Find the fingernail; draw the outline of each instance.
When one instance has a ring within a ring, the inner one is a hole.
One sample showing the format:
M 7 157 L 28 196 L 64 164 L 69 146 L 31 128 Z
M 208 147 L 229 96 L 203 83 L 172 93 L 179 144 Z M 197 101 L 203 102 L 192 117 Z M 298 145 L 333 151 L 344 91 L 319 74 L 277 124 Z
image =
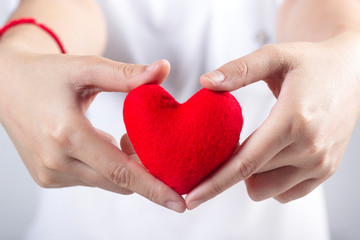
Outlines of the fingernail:
M 165 203 L 165 206 L 170 209 L 180 213 L 184 212 L 184 204 L 181 202 L 177 202 L 169 201 Z
M 163 60 L 159 60 L 159 61 L 157 61 L 149 65 L 147 65 L 145 70 L 148 71 L 153 71 L 157 69 L 160 61 L 162 61 Z
M 220 83 L 225 80 L 225 76 L 222 72 L 218 71 L 212 71 L 212 72 L 205 74 L 203 77 L 207 78 L 209 81 L 215 85 L 216 85 Z
M 190 210 L 194 209 L 203 203 L 203 201 L 199 200 L 195 200 L 197 201 L 193 201 L 188 204 L 187 208 Z

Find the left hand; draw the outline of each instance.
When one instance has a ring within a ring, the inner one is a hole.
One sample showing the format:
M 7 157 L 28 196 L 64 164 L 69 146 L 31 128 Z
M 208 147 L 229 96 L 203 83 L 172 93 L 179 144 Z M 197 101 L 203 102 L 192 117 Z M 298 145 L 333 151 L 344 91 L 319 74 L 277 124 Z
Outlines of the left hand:
M 267 45 L 246 56 L 225 64 L 216 71 L 203 75 L 200 80 L 203 86 L 209 89 L 217 91 L 232 91 L 263 79 L 278 100 L 268 117 L 260 127 L 243 143 L 235 154 L 219 169 L 188 194 L 186 198 L 187 209 L 192 209 L 209 200 L 240 181 L 244 180 L 250 197 L 257 202 L 272 197 L 283 203 L 305 196 L 333 174 L 339 164 L 356 123 L 360 115 L 360 39 L 358 35 L 350 33 L 344 33 L 332 39 L 318 43 L 302 42 Z

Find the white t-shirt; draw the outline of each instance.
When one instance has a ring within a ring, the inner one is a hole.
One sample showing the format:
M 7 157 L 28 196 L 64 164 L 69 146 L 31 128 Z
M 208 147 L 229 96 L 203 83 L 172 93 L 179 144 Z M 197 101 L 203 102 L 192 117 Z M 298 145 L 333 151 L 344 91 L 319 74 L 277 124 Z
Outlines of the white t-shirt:
M 156 205 L 136 194 L 124 196 L 98 189 L 81 187 L 58 189 L 39 189 L 41 196 L 38 212 L 26 236 L 26 240 L 50 240 L 135 239 L 167 239 L 195 240 L 204 239 L 274 239 L 278 240 L 285 239 L 329 239 L 326 215 L 322 189 L 318 188 L 306 197 L 283 205 L 272 199 L 261 202 L 254 202 L 248 197 L 244 183 L 241 182 L 193 211 L 178 214 Z M 276 1 L 264 0 L 200 0 L 196 1 L 184 0 L 98 0 L 108 20 L 109 42 L 105 56 L 118 61 L 142 64 L 147 64 L 162 58 L 168 59 L 173 66 L 170 75 L 163 85 L 178 101 L 183 102 L 200 89 L 199 76 L 218 67 L 227 62 L 251 52 L 268 42 L 274 42 L 274 23 L 277 6 Z M 266 117 L 275 102 L 274 98 L 264 83 L 260 82 L 233 92 L 243 109 L 244 125 L 241 137 L 241 142 L 256 129 Z M 122 106 L 125 94 L 121 93 L 102 93 L 96 99 L 88 111 L 88 116 L 95 126 L 112 134 L 119 140 L 125 130 L 122 120 Z

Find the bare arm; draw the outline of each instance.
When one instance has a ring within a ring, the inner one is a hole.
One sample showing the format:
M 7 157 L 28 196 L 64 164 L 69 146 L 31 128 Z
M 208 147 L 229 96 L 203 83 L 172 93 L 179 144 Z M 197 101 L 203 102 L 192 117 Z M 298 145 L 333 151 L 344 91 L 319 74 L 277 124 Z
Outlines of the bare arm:
M 16 19 L 26 17 L 33 17 L 39 22 L 49 26 L 60 38 L 64 44 L 68 53 L 73 54 L 87 54 L 98 55 L 102 53 L 106 43 L 106 26 L 104 18 L 101 11 L 93 0 L 22 0 L 16 11 L 12 14 L 11 19 Z M 35 26 L 29 25 L 19 25 L 6 32 L 0 41 L 0 45 L 6 43 L 13 44 L 30 49 L 35 52 L 42 53 L 59 53 L 59 48 L 50 36 L 42 30 Z
M 0 40 L 0 120 L 33 178 L 42 187 L 64 187 L 78 185 L 97 187 L 121 194 L 128 194 L 136 192 L 154 202 L 179 212 L 185 211 L 184 199 L 173 190 L 147 172 L 143 167 L 119 149 L 113 137 L 109 134 L 94 128 L 85 116 L 85 112 L 97 94 L 102 91 L 125 92 L 145 83 L 161 83 L 169 73 L 169 64 L 165 61 L 159 61 L 150 67 L 112 61 L 95 55 L 101 54 L 105 45 L 105 23 L 99 8 L 90 0 L 23 0 L 11 18 L 32 17 L 51 28 L 60 38 L 69 54 L 61 54 L 55 41 L 45 32 L 36 26 L 28 25 L 15 26 L 7 31 Z
M 319 41 L 328 39 L 344 32 L 351 32 L 360 34 L 360 0 L 286 0 L 279 10 L 277 21 L 277 37 L 280 42 L 301 41 Z
M 278 100 L 268 117 L 264 122 L 240 147 L 231 159 L 213 175 L 187 195 L 186 200 L 188 208 L 192 209 L 240 181 L 245 181 L 249 196 L 257 202 L 272 197 L 283 203 L 305 196 L 332 175 L 339 164 L 360 113 L 360 0 L 286 0 L 280 10 L 277 21 L 277 37 L 281 43 L 267 45 L 248 55 L 232 61 L 218 68 L 216 73 L 207 73 L 200 78 L 202 85 L 208 89 L 232 91 L 263 79 Z

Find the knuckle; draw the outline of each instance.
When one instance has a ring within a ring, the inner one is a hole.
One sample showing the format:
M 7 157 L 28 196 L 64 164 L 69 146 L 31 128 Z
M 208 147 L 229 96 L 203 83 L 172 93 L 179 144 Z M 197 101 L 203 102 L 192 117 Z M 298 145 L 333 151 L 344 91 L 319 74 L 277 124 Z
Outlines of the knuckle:
M 303 197 L 310 193 L 313 190 L 307 186 L 303 186 L 305 187 L 299 188 L 296 191 L 292 190 L 291 189 L 273 198 L 276 200 L 280 203 L 282 204 L 286 204 L 290 202 Z
M 133 77 L 139 70 L 135 64 L 122 63 L 115 68 L 114 67 L 114 72 L 115 76 L 120 76 L 122 79 L 124 83 L 124 91 L 128 92 L 129 91 L 136 87 L 136 81 L 130 81 Z
M 333 175 L 336 171 L 337 170 L 337 166 L 333 164 L 331 164 L 330 167 L 328 167 L 326 176 L 324 177 L 328 178 Z
M 322 164 L 328 161 L 328 150 L 327 150 L 325 145 L 321 139 L 317 139 L 319 138 L 313 134 L 305 134 L 302 139 L 300 145 L 302 149 L 302 155 L 309 159 L 313 159 L 315 164 L 315 165 L 320 164 Z
M 322 155 L 319 160 L 318 159 L 319 163 L 317 167 L 319 170 L 324 180 L 328 178 L 334 174 L 337 168 L 337 164 L 335 164 L 332 160 L 325 156 L 325 153 L 323 157 Z
M 297 199 L 301 198 L 307 195 L 315 189 L 322 182 L 321 179 L 317 178 L 310 178 L 296 185 L 292 188 L 281 194 L 275 197 L 274 198 L 274 199 L 283 204 L 285 204 Z
M 158 179 L 157 179 L 151 184 L 147 184 L 138 186 L 140 187 L 138 193 L 140 194 L 151 201 L 154 202 L 158 203 L 162 205 L 164 204 L 164 196 L 167 196 L 169 192 L 169 187 Z
M 251 178 L 246 181 L 245 180 L 248 195 L 253 201 L 258 202 L 264 200 L 268 198 L 266 195 L 265 189 L 261 185 L 257 184 L 256 180 L 255 180 Z M 255 174 L 254 176 L 256 176 Z
M 257 202 L 265 200 L 266 198 L 263 197 L 262 192 L 256 189 L 248 189 L 247 191 L 249 196 L 253 201 Z
M 149 187 L 148 189 L 148 193 L 149 199 L 155 202 L 157 198 L 158 199 L 162 197 L 160 196 L 165 196 L 167 195 L 169 191 L 169 187 L 161 181 L 158 179 L 156 179 L 156 182 L 151 186 L 156 186 L 154 187 Z
M 110 180 L 95 171 L 92 171 L 88 173 L 87 176 L 85 180 L 86 184 L 93 187 L 97 187 L 114 192 L 119 193 L 123 195 L 129 195 L 133 193 L 133 192 L 127 189 L 117 186 L 115 188 L 111 185 L 109 185 Z
M 260 189 L 250 188 L 248 186 L 247 191 L 249 196 L 253 201 L 257 202 L 261 201 L 265 199 L 263 196 L 261 191 L 258 190 Z
M 145 197 L 151 201 L 156 202 L 157 196 L 156 191 L 151 188 L 147 188 L 149 189 L 146 189 L 144 193 L 144 197 Z
M 136 68 L 134 64 L 122 64 L 117 68 L 118 70 L 125 79 L 130 79 L 134 75 L 135 71 Z
M 247 62 L 245 61 L 232 61 L 229 63 L 231 68 L 239 75 L 244 77 L 245 79 L 248 74 L 249 70 L 249 66 Z
M 314 137 L 310 134 L 309 133 L 311 129 L 311 123 L 312 119 L 311 114 L 307 113 L 303 111 L 298 111 L 296 112 L 291 114 L 291 115 L 288 120 L 288 124 L 286 132 L 287 133 L 286 140 L 293 141 L 297 139 L 299 139 L 300 136 L 305 139 L 305 143 L 306 145 L 309 143 L 314 141 Z
M 115 183 L 118 186 L 125 189 L 131 189 L 132 178 L 129 168 L 124 165 L 119 165 L 121 164 L 117 165 L 110 171 L 109 175 L 109 179 Z
M 58 184 L 57 180 L 54 175 L 46 171 L 40 171 L 42 172 L 38 172 L 37 177 L 37 183 L 40 187 L 47 188 L 52 188 L 57 186 Z
M 72 156 L 75 149 L 76 144 L 78 137 L 78 131 L 74 131 L 71 126 L 71 124 L 66 123 L 66 121 L 63 122 L 65 123 L 55 124 L 54 125 L 49 127 L 46 131 L 47 131 L 48 138 L 52 144 L 59 148 L 66 154 L 70 156 Z M 52 164 L 52 161 L 48 163 Z
M 234 60 L 228 63 L 228 67 L 230 70 L 230 72 L 233 72 L 236 76 L 240 78 L 240 81 L 235 81 L 238 82 L 242 82 L 246 80 L 249 72 L 249 65 L 246 61 L 240 60 Z M 248 83 L 244 82 L 244 86 L 245 85 Z
M 43 157 L 42 157 L 40 161 L 41 161 L 42 165 L 47 169 L 55 170 L 59 170 L 63 168 L 63 165 L 61 161 L 53 157 L 49 157 L 45 156 Z
M 244 180 L 245 180 L 249 178 L 254 174 L 257 169 L 257 163 L 254 161 L 250 159 L 245 159 L 243 160 L 238 162 L 237 166 L 235 168 L 235 175 L 234 173 L 235 178 L 234 181 L 239 182 L 237 181 Z
M 286 44 L 266 44 L 260 48 L 260 50 L 266 52 L 266 53 L 271 55 L 272 58 L 276 59 L 284 66 L 285 66 L 289 63 L 293 62 L 292 59 L 293 54 L 288 49 L 286 46 Z
M 290 125 L 290 129 L 288 134 L 291 139 L 297 141 L 299 146 L 299 151 L 301 151 L 302 155 L 308 157 L 320 159 L 320 160 L 326 158 L 326 146 L 322 138 L 321 139 L 321 134 L 318 134 L 319 130 L 318 127 L 313 124 L 313 117 L 311 113 L 300 112 L 300 113 L 293 114 Z
M 295 200 L 291 198 L 291 197 L 286 194 L 282 194 L 282 195 L 275 197 L 275 201 L 276 199 L 278 202 L 282 204 L 286 204 L 293 200 Z
M 323 152 L 323 148 L 319 142 L 312 138 L 311 139 L 307 139 L 306 142 L 305 146 L 305 150 L 304 150 L 307 156 L 316 156 L 316 157 L 318 160 L 318 162 L 322 162 L 326 161 L 326 155 L 324 151 Z
M 221 193 L 226 190 L 224 186 L 218 182 L 216 181 L 214 181 L 211 186 L 211 188 L 216 195 Z
M 308 128 L 312 120 L 312 118 L 311 114 L 304 111 L 299 111 L 295 113 L 293 113 L 293 114 L 290 120 L 291 120 L 294 132 L 304 132 L 302 131 L 308 129 Z

